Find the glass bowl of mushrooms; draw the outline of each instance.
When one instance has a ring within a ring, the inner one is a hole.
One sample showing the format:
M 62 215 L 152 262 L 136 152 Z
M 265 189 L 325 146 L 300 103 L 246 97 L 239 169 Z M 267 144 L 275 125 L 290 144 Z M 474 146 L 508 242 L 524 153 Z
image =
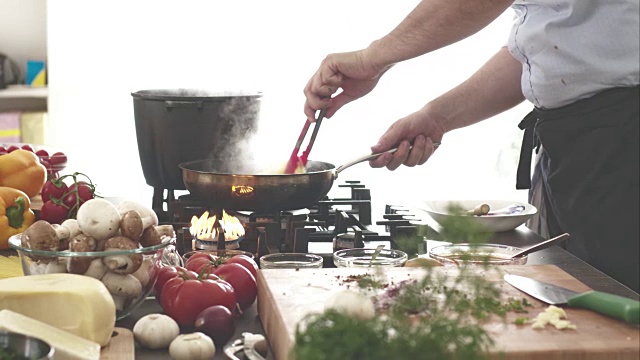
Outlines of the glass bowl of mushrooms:
M 175 233 L 171 225 L 157 225 L 157 217 L 141 208 L 120 213 L 114 205 L 106 205 L 104 199 L 92 199 L 83 204 L 79 209 L 77 219 L 69 219 L 59 224 L 51 224 L 43 220 L 36 221 L 23 232 L 9 238 L 9 246 L 17 252 L 20 258 L 24 276 L 57 273 L 70 273 L 93 277 L 101 281 L 112 296 L 116 307 L 116 319 L 124 318 L 140 305 L 152 291 L 157 278 L 158 270 L 162 265 L 163 256 L 175 242 Z

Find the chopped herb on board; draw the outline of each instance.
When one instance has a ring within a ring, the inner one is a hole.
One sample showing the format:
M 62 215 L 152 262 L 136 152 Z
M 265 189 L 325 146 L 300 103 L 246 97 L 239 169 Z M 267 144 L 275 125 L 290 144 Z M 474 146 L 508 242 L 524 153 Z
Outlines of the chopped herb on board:
M 360 289 L 381 289 L 382 294 L 373 299 L 377 309 L 377 316 L 368 320 L 357 319 L 334 310 L 310 315 L 296 327 L 295 345 L 292 351 L 293 358 L 306 360 L 361 359 L 373 360 L 382 359 L 487 359 L 494 341 L 481 324 L 493 316 L 504 320 L 508 312 L 526 312 L 526 307 L 531 305 L 524 299 L 508 299 L 506 303 L 500 300 L 500 290 L 495 283 L 484 278 L 488 271 L 498 270 L 487 264 L 480 273 L 478 267 L 461 263 L 457 275 L 425 267 L 425 274 L 421 279 L 388 284 L 382 284 L 373 276 L 363 276 L 356 280 Z M 461 242 L 485 242 L 491 235 L 481 231 L 463 217 L 443 225 L 443 234 L 449 239 L 457 238 Z

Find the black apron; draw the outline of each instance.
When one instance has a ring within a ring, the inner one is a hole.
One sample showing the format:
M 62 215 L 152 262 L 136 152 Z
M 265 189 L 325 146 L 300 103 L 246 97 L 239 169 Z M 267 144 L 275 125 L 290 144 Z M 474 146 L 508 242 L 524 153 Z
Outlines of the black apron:
M 548 110 L 535 108 L 519 125 L 525 131 L 518 169 L 517 189 L 531 188 L 531 155 L 533 148 L 543 147 L 536 164 L 533 179 L 541 181 L 544 189 L 549 235 L 555 236 L 567 231 L 572 237 L 563 245 L 568 251 L 637 292 L 639 291 L 640 261 L 640 216 L 639 212 L 640 196 L 640 151 L 639 147 L 640 99 L 639 87 L 611 89 L 560 108 Z

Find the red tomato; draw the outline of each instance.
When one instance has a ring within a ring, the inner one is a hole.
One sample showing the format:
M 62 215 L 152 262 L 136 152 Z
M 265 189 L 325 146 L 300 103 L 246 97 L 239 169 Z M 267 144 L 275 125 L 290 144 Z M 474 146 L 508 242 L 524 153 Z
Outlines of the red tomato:
M 48 200 L 42 205 L 40 212 L 40 219 L 44 220 L 52 224 L 60 224 L 67 219 L 67 215 L 68 211 L 67 207 L 61 204 L 57 204 L 50 200 Z
M 43 201 L 47 201 L 53 198 L 57 200 L 62 199 L 67 192 L 68 188 L 66 184 L 62 181 L 55 181 L 49 180 L 45 182 L 45 183 L 41 191 L 41 196 Z
M 54 167 L 59 167 L 67 163 L 67 157 L 64 153 L 60 152 L 56 152 L 50 156 L 49 161 Z
M 257 275 L 258 267 L 255 261 L 250 257 L 246 255 L 236 255 L 226 260 L 225 264 L 233 263 L 237 263 L 243 266 L 249 270 L 253 276 L 257 279 Z
M 86 201 L 94 198 L 93 189 L 90 184 L 80 181 L 82 182 L 75 183 L 70 186 L 66 195 L 63 200 L 65 205 L 71 208 L 77 205 L 79 206 Z M 76 188 L 77 190 L 77 197 L 76 194 Z
M 175 320 L 179 325 L 193 327 L 197 316 L 206 308 L 217 305 L 221 305 L 233 312 L 237 305 L 236 297 L 232 286 L 225 281 L 206 277 L 198 279 L 185 279 L 181 277 L 174 277 L 167 281 L 162 288 L 160 304 L 166 314 Z
M 156 295 L 156 298 L 159 302 L 162 289 L 166 282 L 171 279 L 175 277 L 181 276 L 186 276 L 193 279 L 197 279 L 197 274 L 182 267 L 172 266 L 163 266 L 158 269 L 158 273 L 156 282 L 154 286 L 154 290 Z
M 21 146 L 21 149 L 26 150 L 32 152 L 34 152 L 34 149 L 30 146 L 31 145 L 25 144 Z
M 45 149 L 41 149 L 35 152 L 35 154 L 39 157 L 44 160 L 48 160 L 49 156 L 49 154 Z
M 7 149 L 3 146 L 0 145 L 0 153 L 7 153 Z
M 215 268 L 214 261 L 210 259 L 205 257 L 200 256 L 194 259 L 189 258 L 190 261 L 186 261 L 185 268 L 198 274 L 202 273 L 203 271 L 207 271 L 212 274 Z
M 238 304 L 243 311 L 250 306 L 255 301 L 257 294 L 257 287 L 255 278 L 248 269 L 237 263 L 226 263 L 219 266 L 213 273 L 218 276 L 223 280 L 231 284 L 235 292 Z
M 19 147 L 14 145 L 11 145 L 6 149 L 7 153 L 10 153 L 16 150 L 21 149 Z
M 210 254 L 205 252 L 196 251 L 187 259 L 185 265 L 189 264 L 189 262 L 199 258 L 205 258 L 211 261 L 214 260 L 215 260 L 213 255 Z

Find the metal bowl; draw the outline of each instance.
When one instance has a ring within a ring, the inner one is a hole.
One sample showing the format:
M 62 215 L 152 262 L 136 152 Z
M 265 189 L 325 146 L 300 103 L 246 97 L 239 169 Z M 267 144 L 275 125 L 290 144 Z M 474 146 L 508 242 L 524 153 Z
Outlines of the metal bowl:
M 53 359 L 54 349 L 49 344 L 39 339 L 26 335 L 10 332 L 0 331 L 0 359 L 8 358 L 14 360 L 22 360 L 26 359 L 33 360 Z

